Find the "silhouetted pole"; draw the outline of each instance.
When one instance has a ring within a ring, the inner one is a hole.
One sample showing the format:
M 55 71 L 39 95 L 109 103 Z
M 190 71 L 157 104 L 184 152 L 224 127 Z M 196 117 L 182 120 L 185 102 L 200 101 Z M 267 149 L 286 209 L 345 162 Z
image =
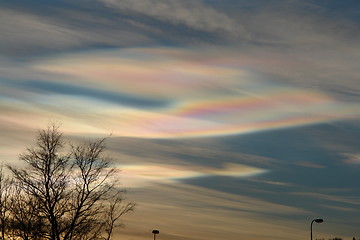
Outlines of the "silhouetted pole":
M 321 219 L 313 219 L 311 223 L 311 228 L 310 226 L 311 232 L 311 239 L 309 240 L 313 240 L 312 227 L 312 226 L 314 222 L 319 223 L 321 223 L 325 220 Z
M 156 234 L 159 234 L 159 230 L 153 230 L 152 232 L 154 235 L 154 240 L 156 240 Z

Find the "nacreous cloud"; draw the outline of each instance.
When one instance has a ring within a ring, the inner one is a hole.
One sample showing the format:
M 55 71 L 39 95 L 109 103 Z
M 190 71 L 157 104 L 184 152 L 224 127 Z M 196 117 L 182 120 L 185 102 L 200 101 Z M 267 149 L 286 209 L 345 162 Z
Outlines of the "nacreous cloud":
M 278 84 L 264 75 L 256 74 L 248 68 L 242 67 L 244 60 L 224 55 L 205 54 L 200 51 L 186 51 L 170 49 L 131 49 L 118 51 L 99 51 L 81 54 L 67 55 L 44 62 L 38 62 L 33 65 L 34 70 L 43 72 L 47 77 L 52 76 L 52 84 L 67 84 L 66 88 L 73 88 L 77 90 L 69 93 L 49 88 L 46 93 L 41 95 L 41 102 L 57 104 L 64 115 L 72 109 L 77 108 L 76 121 L 83 121 L 95 128 L 105 131 L 112 131 L 115 135 L 146 138 L 162 138 L 195 137 L 246 133 L 278 128 L 292 127 L 358 117 L 360 111 L 357 104 L 338 101 L 323 92 Z M 145 102 L 148 98 L 149 104 L 133 104 L 140 99 Z M 116 101 L 106 96 L 106 92 L 111 96 L 118 95 Z M 94 101 L 99 102 L 100 108 L 94 108 Z M 36 87 L 43 86 L 38 81 Z M 152 106 L 151 102 L 161 102 Z M 82 120 L 81 113 L 85 113 Z M 93 117 L 89 118 L 89 112 Z
M 141 186 L 145 184 L 149 184 L 151 182 L 165 182 L 197 177 L 212 176 L 240 177 L 248 177 L 268 172 L 267 170 L 245 165 L 231 163 L 227 163 L 221 168 L 213 168 L 201 166 L 193 166 L 189 167 L 172 165 L 122 165 L 118 167 L 121 169 L 121 174 L 125 180 L 131 182 L 131 186 Z

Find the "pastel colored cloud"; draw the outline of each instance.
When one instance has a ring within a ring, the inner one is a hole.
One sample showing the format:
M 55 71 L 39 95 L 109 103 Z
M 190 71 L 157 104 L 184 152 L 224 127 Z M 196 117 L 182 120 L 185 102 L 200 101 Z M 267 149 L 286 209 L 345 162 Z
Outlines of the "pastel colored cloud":
M 346 158 L 342 161 L 349 164 L 360 164 L 360 153 L 351 154 L 347 153 L 348 154 L 344 154 L 342 155 Z
M 239 177 L 248 177 L 260 174 L 266 173 L 268 170 L 245 165 L 232 163 L 225 163 L 222 168 L 213 168 L 202 166 L 196 166 L 192 165 L 191 167 L 171 165 L 160 164 L 146 165 L 122 165 L 118 166 L 121 170 L 121 174 L 123 181 L 132 183 L 131 186 L 146 184 L 153 182 L 163 182 L 174 181 L 188 178 L 192 178 L 208 176 L 216 176 Z
M 357 104 L 339 101 L 323 92 L 290 86 L 281 86 L 272 81 L 254 73 L 250 70 L 229 59 L 225 56 L 216 60 L 211 60 L 212 55 L 202 56 L 200 52 L 192 52 L 173 49 L 135 49 L 114 52 L 93 52 L 69 55 L 34 64 L 33 68 L 46 74 L 53 74 L 53 81 L 54 86 L 67 83 L 66 89 L 79 89 L 79 91 L 61 92 L 55 89 L 49 91 L 53 95 L 75 95 L 79 102 L 87 102 L 78 99 L 85 97 L 102 102 L 112 102 L 109 106 L 97 110 L 97 118 L 105 122 L 104 126 L 118 136 L 126 136 L 146 138 L 171 138 L 208 136 L 247 133 L 272 129 L 292 127 L 358 117 L 360 110 Z M 96 126 L 95 122 L 87 119 L 87 123 Z M 135 105 L 142 101 L 148 104 L 139 105 Z M 44 102 L 48 96 L 43 94 Z M 34 83 L 27 84 L 35 87 Z M 92 110 L 90 104 L 87 109 Z
M 304 162 L 297 162 L 296 164 L 300 166 L 311 168 L 325 168 L 326 166 L 310 162 L 306 162 L 302 161 Z
M 225 66 L 221 66 L 221 62 L 217 63 L 209 60 L 214 56 L 208 56 L 210 59 L 198 59 L 202 53 L 196 53 L 183 49 L 179 50 L 173 49 L 158 49 L 136 49 L 113 51 L 102 51 L 90 52 L 78 55 L 74 54 L 58 58 L 48 59 L 43 62 L 36 62 L 32 68 L 48 73 L 56 74 L 57 79 L 63 75 L 62 81 L 73 83 L 75 79 L 76 84 L 81 86 L 85 84 L 90 87 L 117 91 L 129 94 L 145 96 L 167 100 L 171 99 L 188 98 L 206 98 L 210 94 L 218 94 L 241 83 L 245 85 L 250 85 L 251 73 L 243 70 Z

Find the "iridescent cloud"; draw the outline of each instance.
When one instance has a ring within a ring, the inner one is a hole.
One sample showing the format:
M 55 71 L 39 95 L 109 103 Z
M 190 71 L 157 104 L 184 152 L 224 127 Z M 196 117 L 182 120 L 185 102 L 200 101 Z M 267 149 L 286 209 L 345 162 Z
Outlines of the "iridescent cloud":
M 360 164 L 360 153 L 356 153 L 358 154 L 343 154 L 345 158 L 346 159 L 342 161 L 348 164 Z
M 272 129 L 292 127 L 358 117 L 360 110 L 356 104 L 341 102 L 321 92 L 292 86 L 280 85 L 270 79 L 263 74 L 258 74 L 245 65 L 244 59 L 236 59 L 226 52 L 214 59 L 215 53 L 205 54 L 201 51 L 193 51 L 177 49 L 131 49 L 115 51 L 99 51 L 65 55 L 30 64 L 37 77 L 42 75 L 44 79 L 18 81 L 15 85 L 32 94 L 32 109 L 45 113 L 36 115 L 60 117 L 64 123 L 65 131 L 74 132 L 84 132 L 78 127 L 70 127 L 75 122 L 90 130 L 95 134 L 111 132 L 115 135 L 145 138 L 164 138 L 197 137 L 247 133 Z M 254 65 L 254 60 L 248 60 Z
M 225 163 L 222 168 L 213 168 L 201 166 L 183 166 L 158 164 L 156 165 L 124 165 L 118 166 L 121 170 L 121 174 L 126 182 L 131 182 L 131 186 L 147 184 L 151 182 L 165 182 L 178 180 L 187 178 L 191 178 L 209 176 L 217 176 L 240 177 L 248 177 L 267 172 L 267 170 L 245 165 L 232 163 Z

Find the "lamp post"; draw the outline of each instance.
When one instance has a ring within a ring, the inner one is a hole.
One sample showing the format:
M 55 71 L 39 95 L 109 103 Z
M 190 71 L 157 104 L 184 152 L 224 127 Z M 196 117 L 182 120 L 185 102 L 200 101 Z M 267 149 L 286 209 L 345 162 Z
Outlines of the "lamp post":
M 321 219 L 313 219 L 311 223 L 311 228 L 310 226 L 311 232 L 311 239 L 309 240 L 313 240 L 312 227 L 312 226 L 314 222 L 319 223 L 321 223 L 325 220 Z
M 156 239 L 156 234 L 159 234 L 159 230 L 153 230 L 152 232 L 154 235 L 154 240 Z

